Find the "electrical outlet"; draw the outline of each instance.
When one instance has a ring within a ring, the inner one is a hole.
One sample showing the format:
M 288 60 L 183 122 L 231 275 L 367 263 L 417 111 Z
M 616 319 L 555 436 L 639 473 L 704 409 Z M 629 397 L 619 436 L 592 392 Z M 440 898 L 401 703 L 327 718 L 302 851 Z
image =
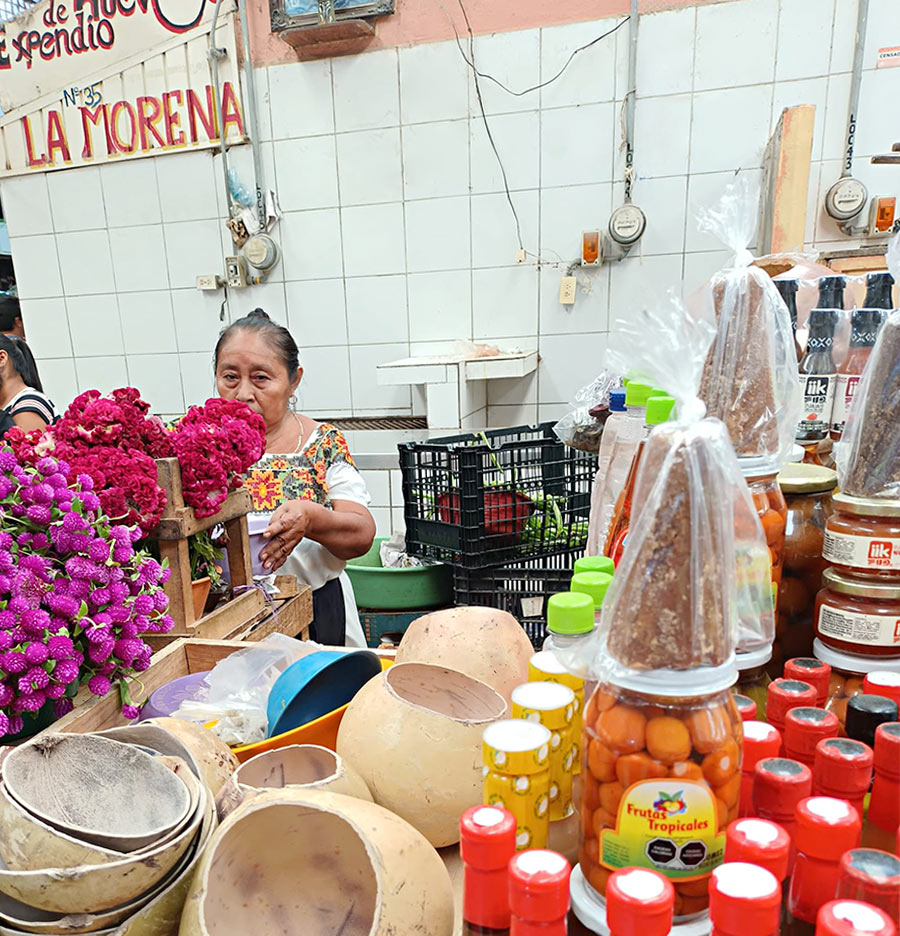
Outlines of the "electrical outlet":
M 576 277 L 572 276 L 563 276 L 561 281 L 559 299 L 560 303 L 564 305 L 571 305 L 575 304 L 577 283 Z
M 219 289 L 221 285 L 220 277 L 214 274 L 205 274 L 196 276 L 196 289 L 206 291 L 215 291 Z
M 242 256 L 227 256 L 225 260 L 226 272 L 226 280 L 229 288 L 245 288 L 248 284 L 247 279 L 245 262 Z

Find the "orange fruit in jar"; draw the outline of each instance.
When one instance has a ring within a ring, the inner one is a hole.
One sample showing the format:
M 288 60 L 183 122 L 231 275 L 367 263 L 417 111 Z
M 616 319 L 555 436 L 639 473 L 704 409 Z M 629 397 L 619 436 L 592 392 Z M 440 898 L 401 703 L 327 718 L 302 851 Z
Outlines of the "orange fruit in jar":
M 599 800 L 599 784 L 588 771 L 582 771 L 582 786 L 581 803 L 591 810 L 595 809 L 600 805 Z
M 599 739 L 592 739 L 588 747 L 588 766 L 590 774 L 599 782 L 610 782 L 616 778 L 615 763 L 617 758 Z
M 616 763 L 616 777 L 625 789 L 640 780 L 665 777 L 668 772 L 666 766 L 652 759 L 645 752 L 626 755 L 619 757 Z
M 674 904 L 673 905 L 673 916 L 677 917 L 681 915 L 682 911 L 681 910 L 683 900 L 682 896 L 678 892 L 676 887 Z
M 599 863 L 599 841 L 595 838 L 586 838 L 583 844 L 580 854 L 584 856 L 587 860 L 597 864 Z
M 722 800 L 730 810 L 739 800 L 741 784 L 741 774 L 737 770 L 725 783 L 715 787 L 714 790 L 716 797 Z
M 719 831 L 726 827 L 728 823 L 729 810 L 727 804 L 717 797 L 714 798 L 717 813 L 717 817 L 716 821 L 717 825 L 717 831 Z
M 677 762 L 686 760 L 690 754 L 692 745 L 689 730 L 683 722 L 673 717 L 664 716 L 652 718 L 648 721 L 645 732 L 646 747 L 651 757 L 666 764 L 673 764 Z
M 601 807 L 594 811 L 592 819 L 592 828 L 595 836 L 599 841 L 601 833 L 604 828 L 615 828 L 616 822 L 615 816 L 614 816 Z
M 768 546 L 774 546 L 782 542 L 785 530 L 785 517 L 778 511 L 770 508 L 763 513 L 760 519 L 762 524 Z
M 618 704 L 601 713 L 597 720 L 597 733 L 610 750 L 618 754 L 627 754 L 642 750 L 645 746 L 646 717 L 639 709 L 623 704 Z
M 722 746 L 705 757 L 702 764 L 702 769 L 704 777 L 714 788 L 722 785 L 740 769 L 740 750 L 734 740 L 729 738 Z
M 694 780 L 701 781 L 704 779 L 702 769 L 699 765 L 691 761 L 680 761 L 670 766 L 668 773 L 669 777 L 687 780 Z
M 593 888 L 600 894 L 605 896 L 606 885 L 612 872 L 609 870 L 600 866 L 598 866 L 591 869 L 588 875 L 588 881 Z
M 599 793 L 600 806 L 609 813 L 614 816 L 617 814 L 619 803 L 624 793 L 624 787 L 619 781 L 614 781 L 600 786 Z
M 606 711 L 614 705 L 616 700 L 614 696 L 597 688 L 587 703 L 585 710 L 584 719 L 585 724 L 592 724 L 602 712 Z
M 729 824 L 738 818 L 739 810 L 739 803 L 740 802 L 736 803 L 729 809 L 727 819 L 727 824 Z
M 708 754 L 720 748 L 729 737 L 731 733 L 731 723 L 726 709 L 722 706 L 716 706 L 709 708 L 698 709 L 686 716 L 684 720 L 689 730 L 694 748 L 701 754 Z
M 708 896 L 709 880 L 708 876 L 703 878 L 687 881 L 679 880 L 673 882 L 677 893 L 687 897 L 701 897 Z
M 707 910 L 709 903 L 709 899 L 708 894 L 701 897 L 682 897 L 681 916 L 688 916 Z

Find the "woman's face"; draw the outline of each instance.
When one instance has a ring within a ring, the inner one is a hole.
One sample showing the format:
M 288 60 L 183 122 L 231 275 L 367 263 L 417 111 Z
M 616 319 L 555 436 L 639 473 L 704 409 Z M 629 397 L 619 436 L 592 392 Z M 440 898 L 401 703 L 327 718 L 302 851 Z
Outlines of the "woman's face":
M 292 382 L 289 378 L 287 370 L 277 352 L 267 341 L 262 333 L 243 329 L 236 329 L 221 348 L 216 369 L 216 381 L 219 394 L 225 399 L 243 401 L 255 412 L 262 416 L 269 432 L 277 428 L 287 412 L 289 400 L 299 384 L 302 374 L 302 367 Z

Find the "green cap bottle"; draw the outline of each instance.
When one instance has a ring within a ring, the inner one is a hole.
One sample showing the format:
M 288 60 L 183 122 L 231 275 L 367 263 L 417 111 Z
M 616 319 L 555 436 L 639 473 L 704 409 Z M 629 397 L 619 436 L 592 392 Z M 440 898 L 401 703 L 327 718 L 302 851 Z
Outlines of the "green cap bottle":
M 570 591 L 554 594 L 547 601 L 547 629 L 552 633 L 568 636 L 577 636 L 590 633 L 594 628 L 594 602 L 591 596 L 583 593 Z
M 585 594 L 591 598 L 595 612 L 601 608 L 608 588 L 613 579 L 611 574 L 600 572 L 582 572 L 573 576 L 570 587 L 571 592 Z
M 667 391 L 657 388 L 652 388 L 650 394 L 651 398 L 655 397 L 668 396 Z
M 574 564 L 574 574 L 586 572 L 599 572 L 614 575 L 615 567 L 613 560 L 606 556 L 583 556 L 576 560 Z
M 631 380 L 626 389 L 626 407 L 641 407 L 646 405 L 651 393 L 652 387 L 648 385 Z
M 672 413 L 676 401 L 670 396 L 664 395 L 662 396 L 655 396 L 648 399 L 646 406 L 645 425 L 658 425 L 668 421 Z

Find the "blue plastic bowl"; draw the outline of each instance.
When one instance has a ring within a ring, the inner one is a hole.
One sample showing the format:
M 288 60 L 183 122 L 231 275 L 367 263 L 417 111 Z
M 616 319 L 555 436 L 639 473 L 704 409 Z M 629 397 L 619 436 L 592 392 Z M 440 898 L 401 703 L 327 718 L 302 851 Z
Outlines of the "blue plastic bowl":
M 268 738 L 298 728 L 350 702 L 363 685 L 382 671 L 380 658 L 371 651 L 318 651 L 310 654 L 288 667 L 277 680 L 270 693 L 267 704 Z

